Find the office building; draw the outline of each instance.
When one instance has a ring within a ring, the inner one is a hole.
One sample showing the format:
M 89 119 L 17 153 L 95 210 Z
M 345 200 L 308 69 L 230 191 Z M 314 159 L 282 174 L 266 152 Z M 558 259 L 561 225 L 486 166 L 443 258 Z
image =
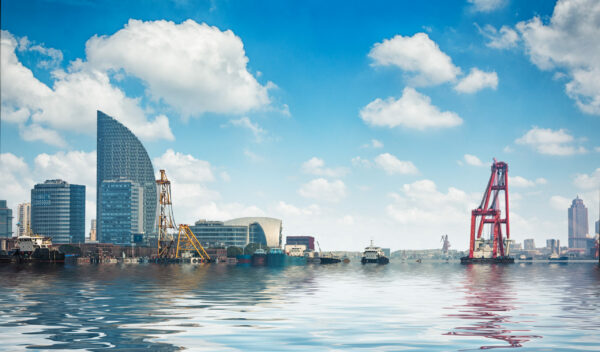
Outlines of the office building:
M 18 214 L 17 236 L 21 236 L 27 234 L 31 226 L 31 203 L 23 203 L 18 205 L 17 216 Z
M 85 243 L 85 186 L 71 184 L 58 178 L 57 180 L 48 180 L 41 184 L 35 185 L 31 192 L 31 228 L 34 233 L 52 238 L 53 243 Z
M 582 199 L 577 196 L 572 202 L 571 206 L 568 210 L 568 244 L 569 248 L 587 248 L 587 235 L 589 234 L 588 211 L 584 204 Z
M 534 239 L 525 239 L 524 242 L 524 250 L 533 250 L 537 249 L 535 247 Z
M 230 220 L 225 222 L 200 220 L 190 227 L 192 231 L 201 243 L 209 247 L 227 247 L 231 246 L 244 247 L 250 243 L 256 243 L 267 247 L 276 248 L 281 248 L 282 220 L 263 217 L 249 217 Z
M 547 239 L 546 241 L 546 245 L 548 252 L 552 254 L 553 253 L 560 254 L 560 240 L 556 239 Z
M 113 118 L 99 111 L 97 115 L 97 191 L 97 236 L 101 241 L 106 238 L 103 233 L 105 226 L 109 226 L 107 220 L 103 219 L 103 214 L 107 211 L 106 206 L 110 206 L 109 202 L 103 201 L 103 194 L 101 190 L 102 182 L 110 180 L 128 180 L 142 188 L 142 222 L 143 242 L 147 243 L 156 236 L 155 225 L 157 198 L 157 192 L 154 171 L 151 161 L 144 147 L 138 139 L 129 129 Z
M 143 188 L 136 183 L 129 180 L 120 179 L 122 180 L 106 180 L 101 183 L 100 191 L 102 195 L 101 200 L 102 215 L 100 227 L 103 229 L 100 238 L 100 242 L 124 245 L 131 245 L 134 241 L 134 236 L 143 233 Z
M 314 251 L 315 249 L 315 240 L 313 236 L 287 236 L 286 239 L 286 245 L 305 245 L 308 250 L 310 250 Z
M 12 213 L 12 209 L 8 208 L 6 200 L 0 200 L 0 237 L 5 238 L 11 238 L 13 233 L 12 228 L 12 221 L 13 217 Z

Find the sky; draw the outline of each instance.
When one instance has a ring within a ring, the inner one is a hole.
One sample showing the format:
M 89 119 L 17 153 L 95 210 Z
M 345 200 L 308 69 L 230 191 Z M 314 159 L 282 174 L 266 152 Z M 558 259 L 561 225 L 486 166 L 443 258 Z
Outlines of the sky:
M 225 220 L 242 216 L 267 216 L 283 219 L 283 235 L 314 235 L 324 250 L 362 250 L 370 241 L 393 250 L 439 248 L 441 235 L 448 234 L 453 249 L 465 250 L 468 246 L 470 211 L 480 203 L 494 157 L 508 163 L 511 236 L 517 243 L 532 237 L 539 248 L 550 237 L 567 243 L 567 209 L 578 194 L 589 209 L 590 233 L 598 216 L 600 180 L 600 21 L 600 2 L 593 0 L 531 1 L 497 0 L 433 1 L 203 1 L 27 1 L 5 0 L 1 2 L 1 67 L 0 196 L 13 208 L 29 199 L 33 185 L 55 177 L 86 186 L 86 233 L 95 214 L 96 150 L 96 110 L 104 111 L 131 129 L 145 145 L 157 173 L 164 168 L 172 182 L 175 222 L 191 224 L 200 219 Z

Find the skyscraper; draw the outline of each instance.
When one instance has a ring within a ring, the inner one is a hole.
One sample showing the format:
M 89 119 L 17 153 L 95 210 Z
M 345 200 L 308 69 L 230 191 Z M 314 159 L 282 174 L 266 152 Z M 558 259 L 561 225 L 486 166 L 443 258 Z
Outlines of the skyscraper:
M 96 242 L 97 240 L 96 223 L 96 219 L 91 219 L 91 225 L 89 239 L 90 242 Z
M 20 236 L 26 234 L 28 230 L 31 226 L 31 203 L 22 203 L 18 205 L 17 216 L 18 214 L 17 236 Z
M 12 220 L 13 218 L 12 213 L 12 209 L 8 208 L 6 200 L 0 200 L 0 237 L 12 237 Z
M 143 232 L 143 188 L 137 184 L 129 180 L 106 180 L 101 183 L 102 203 L 102 234 L 100 238 L 100 242 L 127 245 L 134 242 L 134 236 Z
M 571 206 L 568 210 L 568 232 L 569 248 L 587 248 L 587 235 L 589 234 L 588 211 L 584 204 L 582 199 L 577 196 L 572 202 Z
M 31 226 L 33 233 L 47 236 L 52 238 L 53 243 L 84 243 L 85 239 L 85 186 L 70 184 L 62 180 L 58 179 L 56 180 L 48 180 L 41 184 L 36 184 L 31 191 Z
M 97 223 L 97 234 L 100 241 L 104 238 L 103 227 L 106 223 L 103 218 L 108 203 L 103 201 L 103 195 L 101 189 L 102 181 L 125 179 L 137 184 L 143 189 L 142 195 L 143 203 L 143 228 L 146 243 L 155 232 L 155 225 L 157 194 L 154 171 L 151 161 L 145 149 L 139 140 L 129 129 L 113 118 L 98 110 L 97 115 Z

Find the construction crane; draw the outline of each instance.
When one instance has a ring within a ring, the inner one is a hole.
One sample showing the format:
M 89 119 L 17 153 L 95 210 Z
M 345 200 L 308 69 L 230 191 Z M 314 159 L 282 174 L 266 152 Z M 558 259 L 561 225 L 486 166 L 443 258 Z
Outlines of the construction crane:
M 207 253 L 191 230 L 188 225 L 182 224 L 177 226 L 174 218 L 171 194 L 171 183 L 167 178 L 165 170 L 160 170 L 160 179 L 156 180 L 159 194 L 158 241 L 158 259 L 164 259 L 181 258 L 185 252 L 191 256 L 195 252 L 205 261 L 210 261 L 210 257 Z M 175 233 L 177 233 L 176 247 L 174 249 L 175 241 Z
M 491 168 L 491 175 L 481 202 L 477 209 L 472 210 L 471 219 L 470 244 L 468 257 L 461 258 L 461 262 L 465 263 L 480 262 L 514 262 L 514 259 L 509 257 L 510 232 L 509 217 L 508 171 L 508 165 L 504 162 L 498 162 L 495 158 Z M 490 224 L 490 239 L 482 239 L 483 229 L 486 224 Z M 500 192 L 504 192 L 504 216 L 502 218 Z M 503 239 L 503 233 L 507 235 Z

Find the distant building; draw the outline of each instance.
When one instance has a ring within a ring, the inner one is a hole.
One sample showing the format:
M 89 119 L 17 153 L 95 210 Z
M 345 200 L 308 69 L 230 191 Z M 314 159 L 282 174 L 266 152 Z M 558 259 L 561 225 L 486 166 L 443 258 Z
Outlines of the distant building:
M 143 196 L 144 192 L 143 188 L 138 184 L 129 180 L 122 179 L 120 180 L 106 180 L 101 183 L 100 191 L 101 195 L 101 219 L 100 226 L 102 229 L 100 236 L 100 242 L 124 245 L 131 245 L 134 241 L 134 235 L 138 235 L 144 232 Z
M 85 243 L 85 186 L 70 184 L 62 180 L 58 179 L 56 180 L 48 180 L 41 184 L 35 185 L 31 192 L 31 228 L 34 233 L 52 238 L 53 243 Z
M 524 242 L 524 250 L 534 250 L 536 249 L 534 241 L 534 239 L 525 239 Z
M 560 254 L 560 240 L 556 239 L 547 239 L 546 242 L 546 246 L 549 253 L 553 253 Z
M 96 219 L 91 219 L 91 225 L 89 239 L 90 242 L 96 242 L 97 240 L 97 236 L 96 227 L 97 227 L 96 223 Z
M 157 200 L 157 191 L 153 166 L 149 157 L 144 147 L 138 139 L 129 129 L 113 118 L 99 111 L 97 111 L 97 212 L 96 216 L 97 222 L 97 234 L 101 240 L 105 239 L 103 226 L 108 223 L 102 217 L 108 212 L 102 207 L 111 205 L 102 199 L 103 195 L 101 188 L 103 181 L 125 179 L 129 180 L 143 188 L 142 196 L 143 202 L 142 231 L 145 235 L 144 242 L 148 242 L 156 234 L 155 227 Z
M 12 228 L 12 221 L 13 217 L 12 213 L 12 209 L 8 208 L 6 200 L 0 200 L 0 237 L 5 238 L 11 238 L 13 233 Z
M 229 246 L 245 247 L 248 243 L 256 243 L 268 247 L 275 248 L 281 248 L 281 243 L 282 221 L 278 219 L 262 217 L 249 217 L 230 220 L 225 222 L 200 220 L 190 227 L 192 231 L 201 243 L 210 247 Z
M 287 236 L 286 239 L 286 245 L 305 245 L 307 249 L 314 251 L 316 249 L 315 248 L 314 244 L 315 240 L 313 236 Z
M 588 211 L 584 204 L 582 199 L 577 196 L 572 202 L 571 206 L 568 210 L 568 232 L 569 248 L 587 248 L 587 235 L 589 234 Z
M 22 203 L 18 205 L 18 211 L 17 209 L 18 216 L 17 233 L 17 237 L 26 234 L 31 227 L 31 203 Z
M 385 256 L 389 258 L 391 255 L 391 249 L 389 248 L 382 248 L 383 253 L 384 251 Z

